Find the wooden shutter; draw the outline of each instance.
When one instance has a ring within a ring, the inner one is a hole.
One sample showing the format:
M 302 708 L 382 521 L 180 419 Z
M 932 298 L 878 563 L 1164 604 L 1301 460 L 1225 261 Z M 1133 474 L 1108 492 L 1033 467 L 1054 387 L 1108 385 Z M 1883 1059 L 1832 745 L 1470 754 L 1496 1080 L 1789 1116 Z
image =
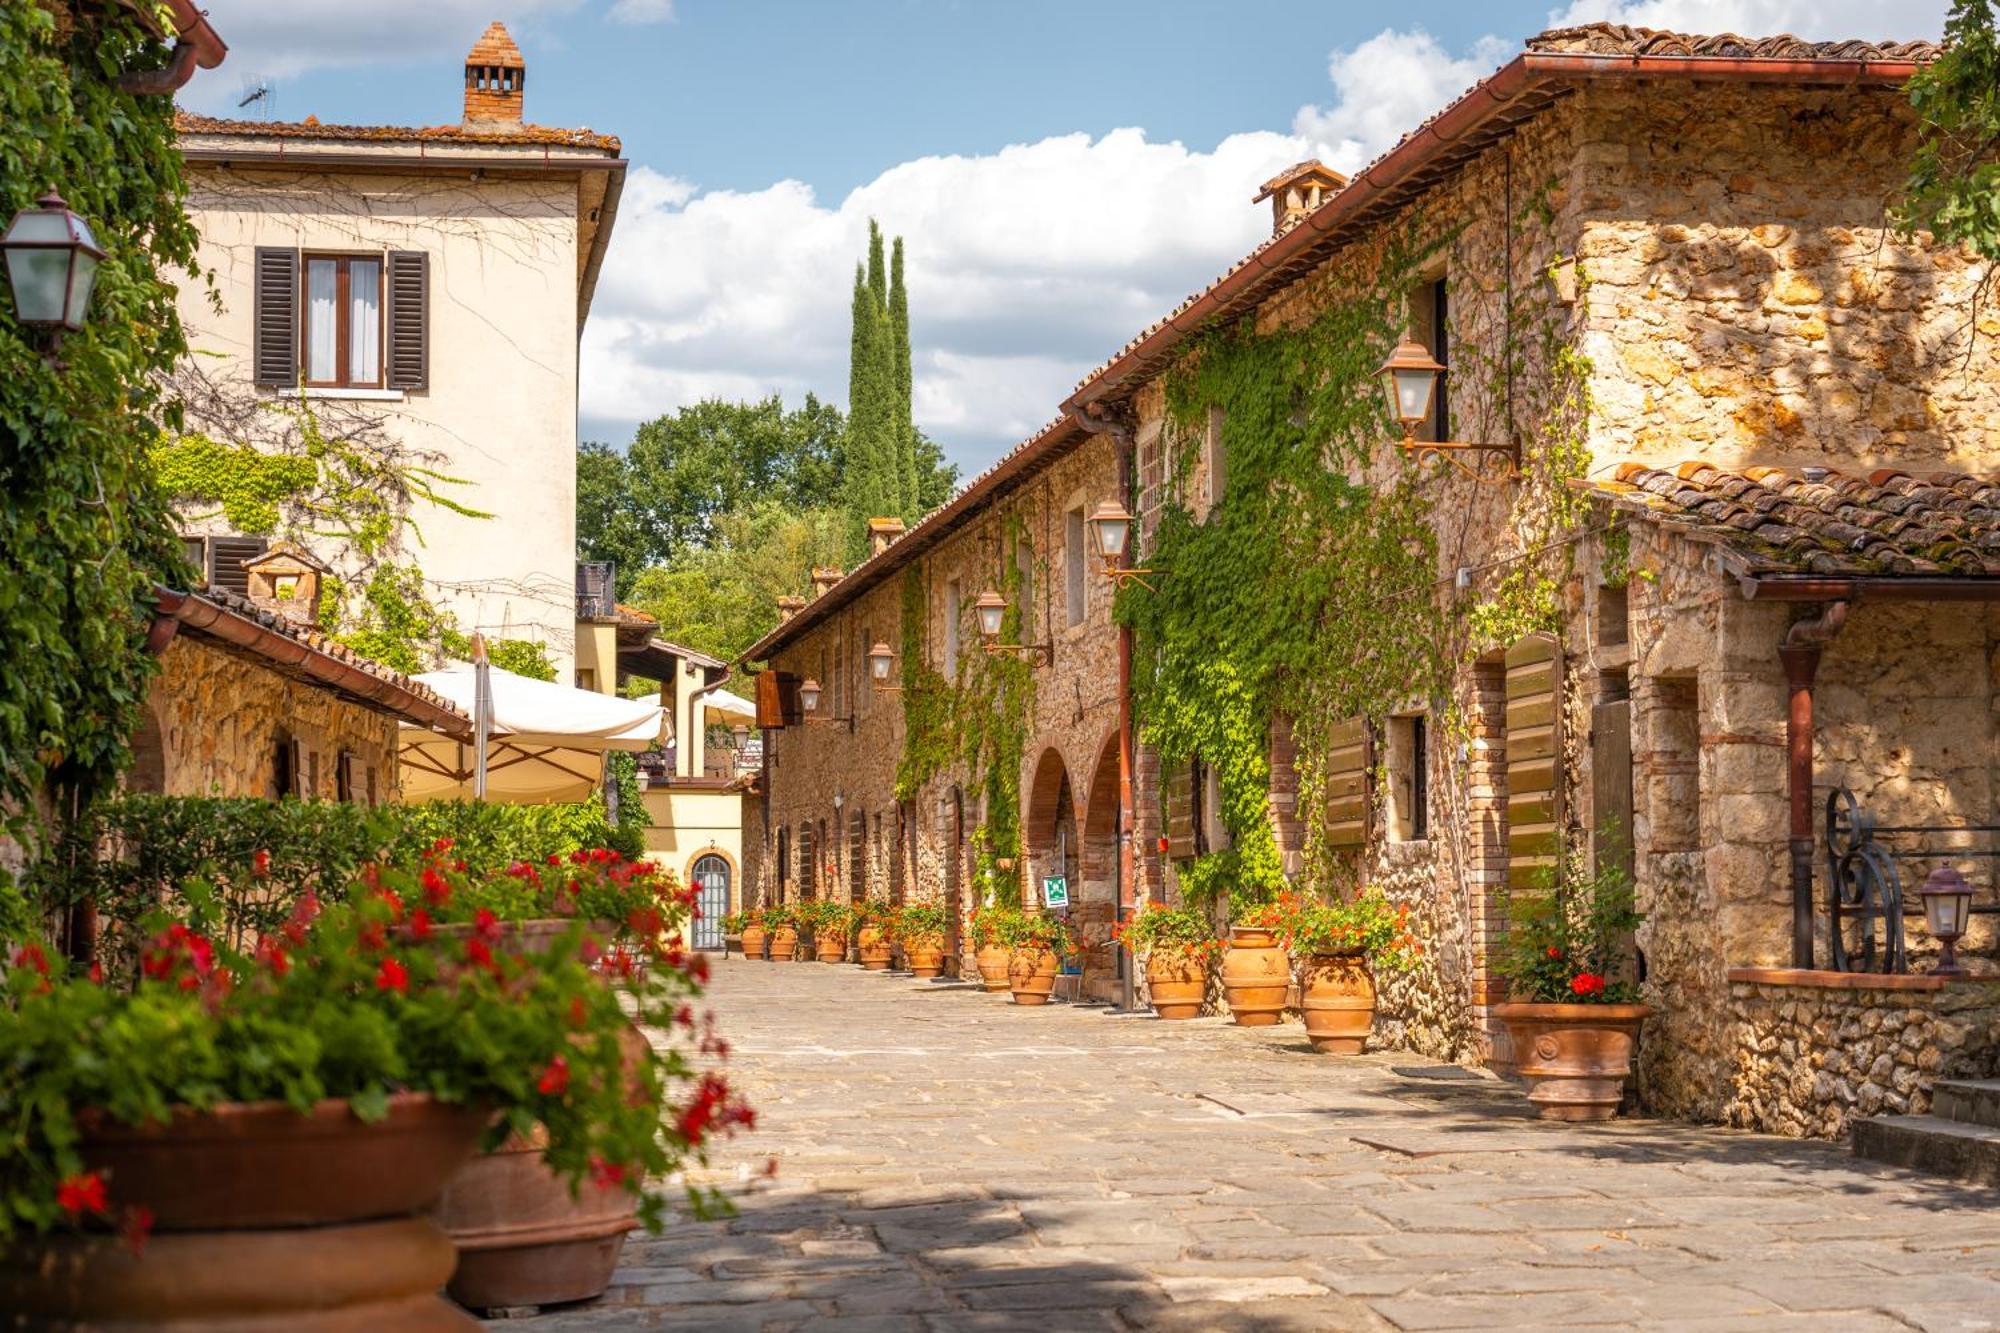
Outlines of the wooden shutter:
M 1556 863 L 1559 847 L 1561 757 L 1561 658 L 1553 636 L 1538 634 L 1519 641 L 1506 653 L 1506 748 L 1509 888 L 1529 888 L 1543 882 Z
M 756 720 L 759 728 L 778 729 L 803 724 L 804 716 L 799 693 L 799 678 L 793 673 L 771 670 L 756 674 Z
M 1197 855 L 1195 796 L 1198 766 L 1191 760 L 1183 759 L 1163 765 L 1162 778 L 1165 797 L 1165 830 L 1168 856 L 1173 859 L 1188 859 Z
M 293 389 L 299 382 L 301 313 L 299 298 L 299 253 L 297 249 L 257 247 L 254 258 L 253 331 L 253 378 L 256 385 Z
M 208 538 L 206 580 L 208 587 L 247 597 L 249 576 L 244 563 L 264 554 L 269 545 L 266 538 L 223 535 Z
M 386 361 L 387 386 L 392 389 L 421 390 L 428 389 L 428 255 L 422 252 L 390 252 L 387 257 L 387 309 L 388 353 Z
M 1366 844 L 1370 816 L 1372 747 L 1369 727 L 1363 719 L 1353 718 L 1332 726 L 1326 765 L 1326 845 L 1332 848 L 1360 847 Z

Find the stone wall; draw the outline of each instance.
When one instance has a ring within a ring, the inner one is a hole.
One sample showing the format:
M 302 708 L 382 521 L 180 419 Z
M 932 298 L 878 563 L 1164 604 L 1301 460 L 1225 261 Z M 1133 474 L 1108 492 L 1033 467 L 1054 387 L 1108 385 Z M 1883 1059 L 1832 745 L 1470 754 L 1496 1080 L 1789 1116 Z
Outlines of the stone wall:
M 353 755 L 354 799 L 372 803 L 396 800 L 396 720 L 323 688 L 301 682 L 182 633 L 167 646 L 149 698 L 149 718 L 138 741 L 132 786 L 173 795 L 277 797 L 278 750 L 281 742 L 297 739 L 303 759 L 300 777 L 300 794 L 324 800 L 337 797 L 337 761 L 343 752 Z
M 1843 1138 L 1853 1118 L 1884 1114 L 1921 1114 L 1928 1110 L 1935 1081 L 1942 1078 L 1988 1078 L 2000 1073 L 2000 980 L 1939 986 L 1933 977 L 1858 978 L 1850 974 L 1778 973 L 1794 984 L 1761 984 L 1747 971 L 1730 978 L 1728 1015 L 1733 1052 L 1720 1118 L 1731 1126 L 1799 1137 Z M 1802 975 L 1821 984 L 1795 984 Z

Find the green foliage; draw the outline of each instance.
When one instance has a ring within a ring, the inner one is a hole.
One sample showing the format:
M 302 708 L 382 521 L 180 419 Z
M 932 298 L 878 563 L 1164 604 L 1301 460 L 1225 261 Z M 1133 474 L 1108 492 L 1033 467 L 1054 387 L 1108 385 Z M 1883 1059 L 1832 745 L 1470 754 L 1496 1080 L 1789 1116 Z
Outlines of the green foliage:
M 700 1157 L 703 1140 L 748 1118 L 725 1092 L 696 1120 L 689 1108 L 704 1101 L 708 1082 L 679 1108 L 667 1096 L 696 1077 L 686 1052 L 631 1043 L 620 994 L 582 960 L 582 925 L 540 950 L 493 935 L 443 936 L 416 915 L 453 888 L 410 865 L 377 868 L 367 889 L 324 911 L 306 901 L 251 952 L 208 939 L 201 897 L 189 895 L 187 921 L 156 914 L 147 922 L 141 969 L 103 984 L 53 968 L 35 945 L 13 951 L 0 1006 L 0 1118 L 11 1130 L 0 1142 L 0 1237 L 60 1230 L 102 1218 L 133 1224 L 135 1210 L 164 1201 L 121 1194 L 121 1181 L 93 1177 L 104 1202 L 78 1203 L 76 1188 L 87 1184 L 77 1116 L 85 1108 L 123 1125 L 165 1121 L 180 1108 L 202 1111 L 226 1102 L 281 1100 L 302 1113 L 324 1098 L 346 1099 L 364 1121 L 381 1119 L 395 1094 L 414 1091 L 499 1112 L 494 1134 L 545 1130 L 547 1164 L 572 1181 L 621 1182 L 656 1227 L 665 1201 L 644 1184 Z M 700 996 L 699 969 L 663 954 L 638 971 L 626 966 L 623 986 L 640 1012 L 666 1027 L 672 1008 Z
M 309 489 L 317 479 L 318 469 L 310 459 L 268 455 L 246 444 L 221 444 L 203 435 L 190 433 L 158 444 L 153 451 L 154 470 L 163 489 L 176 500 L 217 504 L 233 530 L 251 534 L 275 533 L 281 521 L 280 504 Z
M 1328 730 L 1346 718 L 1380 718 L 1414 700 L 1449 704 L 1456 672 L 1480 653 L 1554 622 L 1561 578 L 1584 507 L 1564 483 L 1587 463 L 1588 363 L 1565 342 L 1550 279 L 1530 293 L 1501 292 L 1519 334 L 1496 349 L 1477 339 L 1454 339 L 1452 373 L 1459 384 L 1520 386 L 1516 415 L 1532 431 L 1509 517 L 1518 551 L 1538 553 L 1508 563 L 1505 574 L 1455 596 L 1439 581 L 1438 480 L 1411 456 L 1397 450 L 1377 370 L 1406 324 L 1408 295 L 1457 230 L 1420 240 L 1415 227 L 1383 236 L 1371 270 L 1359 279 L 1328 275 L 1310 321 L 1260 332 L 1250 321 L 1208 330 L 1165 375 L 1168 460 L 1175 488 L 1189 497 L 1214 445 L 1224 460 L 1225 494 L 1200 518 L 1186 500 L 1165 505 L 1145 561 L 1156 575 L 1120 591 L 1115 614 L 1134 629 L 1134 699 L 1143 734 L 1171 761 L 1197 757 L 1216 772 L 1230 845 L 1182 867 L 1181 890 L 1197 905 L 1228 901 L 1236 912 L 1272 899 L 1286 884 L 1268 804 L 1270 728 L 1275 715 L 1290 719 L 1299 756 L 1301 809 L 1317 806 Z M 1518 233 L 1536 230 L 1552 180 L 1504 222 Z M 1308 876 L 1333 875 L 1334 856 L 1309 842 Z M 1504 421 L 1484 424 L 1492 439 L 1514 428 Z
M 1622 867 L 1611 863 L 1592 872 L 1573 855 L 1558 884 L 1552 874 L 1534 892 L 1510 894 L 1508 904 L 1509 930 L 1496 969 L 1509 980 L 1511 1000 L 1540 1003 L 1631 1003 L 1639 998 L 1632 967 L 1633 933 L 1644 920 L 1636 906 L 1632 882 Z
M 1379 889 L 1371 889 L 1344 900 L 1299 900 L 1286 912 L 1279 930 L 1284 943 L 1294 956 L 1361 954 L 1378 970 L 1407 971 L 1415 967 L 1421 951 L 1408 925 L 1409 907 L 1392 904 Z
M 53 186 L 90 225 L 104 252 L 84 328 L 62 340 L 59 362 L 46 359 L 48 341 L 21 328 L 7 299 L 0 297 L 0 641 L 8 648 L 0 680 L 0 831 L 38 841 L 44 812 L 65 816 L 107 790 L 126 761 L 154 662 L 143 650 L 154 583 L 179 581 L 184 569 L 168 506 L 148 466 L 146 444 L 178 425 L 177 410 L 162 400 L 161 378 L 187 350 L 169 269 L 200 277 L 169 98 L 136 96 L 116 89 L 117 73 L 161 66 L 167 53 L 125 5 L 0 4 L 0 218 L 8 218 Z
M 1013 952 L 1052 950 L 1062 954 L 1073 954 L 1076 949 L 1075 937 L 1066 922 L 1056 917 L 1012 907 L 994 909 L 982 914 L 981 923 L 987 938 L 992 942 Z
M 923 570 L 915 563 L 905 570 L 902 581 L 899 649 L 901 697 L 905 726 L 904 748 L 898 760 L 895 793 L 897 801 L 913 800 L 926 782 L 949 765 L 958 752 L 960 740 L 957 719 L 959 692 L 926 658 L 927 643 L 925 631 L 928 622 Z
M 906 905 L 898 911 L 896 921 L 896 934 L 905 944 L 942 943 L 950 924 L 949 915 L 941 902 L 923 901 Z
M 1966 245 L 1989 263 L 2000 259 L 2000 164 L 1993 149 L 2000 140 L 2000 45 L 1992 0 L 1955 0 L 1945 26 L 1945 48 L 1938 59 L 1920 70 L 1907 83 L 1907 93 L 1920 121 L 1918 146 L 1904 194 L 1892 209 L 1892 218 L 1904 237 L 1928 230 L 1941 246 Z
M 549 659 L 547 646 L 539 641 L 498 639 L 488 642 L 488 660 L 494 666 L 518 675 L 545 682 L 555 682 L 557 677 L 556 665 Z
M 708 544 L 683 551 L 666 564 L 637 572 L 628 601 L 658 619 L 660 638 L 730 661 L 777 624 L 776 599 L 806 588 L 813 565 L 838 565 L 845 554 L 844 518 L 837 508 L 799 509 L 774 499 L 749 504 L 717 518 Z
M 630 601 L 642 572 L 653 566 L 672 565 L 715 543 L 715 532 L 724 519 L 764 502 L 783 512 L 815 510 L 837 504 L 843 475 L 846 422 L 839 409 L 808 394 L 802 407 L 787 410 L 777 395 L 746 404 L 709 399 L 642 424 L 624 453 L 598 442 L 581 445 L 578 458 L 578 545 L 582 558 L 617 562 L 619 596 Z M 782 590 L 790 593 L 805 586 L 803 572 L 797 585 Z
M 444 838 L 476 874 L 592 848 L 611 847 L 630 860 L 643 854 L 635 831 L 610 827 L 600 801 L 545 806 L 447 802 L 373 807 L 339 802 L 127 795 L 103 802 L 76 832 L 80 845 L 105 847 L 103 857 L 50 857 L 35 867 L 29 882 L 37 901 L 56 907 L 93 895 L 108 922 L 136 922 L 155 906 L 176 903 L 184 885 L 197 879 L 212 885 L 214 925 L 237 944 L 275 930 L 305 893 L 337 898 L 365 863 L 376 859 L 411 860 Z M 129 957 L 133 941 L 113 939 L 108 947 Z M 263 852 L 264 871 L 250 874 Z
M 1159 903 L 1148 903 L 1135 915 L 1115 928 L 1115 937 L 1141 959 L 1157 959 L 1177 964 L 1197 963 L 1205 966 L 1218 958 L 1225 947 L 1206 912 L 1194 907 L 1173 908 Z

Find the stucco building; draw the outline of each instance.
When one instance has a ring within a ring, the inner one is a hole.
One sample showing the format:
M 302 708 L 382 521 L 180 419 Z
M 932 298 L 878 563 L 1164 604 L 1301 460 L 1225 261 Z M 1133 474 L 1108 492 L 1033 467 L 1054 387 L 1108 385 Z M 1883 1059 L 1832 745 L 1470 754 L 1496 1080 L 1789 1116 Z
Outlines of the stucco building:
M 1440 1057 L 1507 1064 L 1497 958 L 1510 896 L 1555 875 L 1629 869 L 1648 919 L 1638 936 L 1649 1022 L 1639 1094 L 1658 1110 L 1790 1132 L 1836 1133 L 1851 1114 L 1922 1109 L 1938 1074 L 1992 1072 L 2000 1058 L 1995 985 L 1856 971 L 1861 922 L 1836 912 L 1822 809 L 1843 788 L 1887 825 L 1991 822 L 2000 555 L 1992 438 L 1998 325 L 1976 308 L 1981 266 L 1887 225 L 1917 140 L 1902 82 L 1936 51 L 1930 45 L 1697 37 L 1597 24 L 1547 33 L 1349 182 L 1311 163 L 1267 183 L 1274 236 L 1083 381 L 1052 425 L 854 571 L 815 581 L 815 595 L 749 653 L 769 674 L 765 897 L 918 893 L 968 906 L 973 872 L 1033 900 L 1045 875 L 1066 871 L 1086 906 L 1174 896 L 1207 858 L 1268 839 L 1288 878 L 1321 893 L 1374 884 L 1410 907 L 1426 950 L 1414 973 L 1382 979 L 1381 1036 Z M 1129 749 L 1119 741 L 1134 689 L 1097 562 L 1076 558 L 1089 510 L 1113 498 L 1137 516 L 1150 589 L 1129 592 L 1145 693 L 1182 714 L 1139 711 Z M 1019 672 L 1024 707 L 986 679 L 970 607 L 989 588 L 1051 660 Z M 1403 336 L 1444 367 L 1433 403 L 1399 450 L 1374 371 Z M 1005 841 L 1018 822 L 1022 856 L 1007 872 L 975 861 L 974 832 Z M 864 662 L 875 641 L 894 649 L 900 695 L 873 688 Z M 1254 741 L 1188 721 L 1194 704 L 1250 719 Z M 1259 559 L 1218 580 L 1182 560 L 1230 561 L 1233 539 Z M 1174 732 L 1218 739 L 1163 759 L 1146 740 Z M 1082 989 L 1109 994 L 1121 963 L 1100 954 Z M 1969 952 L 1990 967 L 1994 934 L 1977 920 Z M 1993 863 L 1960 858 L 1991 903 Z M 1211 692 L 1160 697 L 1177 680 L 1206 678 Z M 1908 916 L 1911 955 L 1932 947 Z M 931 670 L 958 692 L 921 688 Z
M 524 120 L 526 62 L 502 25 L 494 23 L 466 56 L 459 121 L 428 127 L 358 126 L 180 117 L 180 145 L 189 165 L 188 211 L 200 233 L 203 278 L 183 284 L 182 312 L 205 384 L 192 405 L 200 428 L 228 438 L 232 425 L 274 421 L 270 408 L 290 405 L 361 441 L 368 460 L 429 469 L 452 507 L 413 502 L 422 545 L 403 552 L 465 633 L 542 642 L 565 680 L 572 662 L 577 353 L 626 172 L 617 138 L 587 130 L 543 128 Z M 216 514 L 190 526 L 210 541 L 197 554 L 212 585 L 242 592 L 238 562 L 259 543 Z

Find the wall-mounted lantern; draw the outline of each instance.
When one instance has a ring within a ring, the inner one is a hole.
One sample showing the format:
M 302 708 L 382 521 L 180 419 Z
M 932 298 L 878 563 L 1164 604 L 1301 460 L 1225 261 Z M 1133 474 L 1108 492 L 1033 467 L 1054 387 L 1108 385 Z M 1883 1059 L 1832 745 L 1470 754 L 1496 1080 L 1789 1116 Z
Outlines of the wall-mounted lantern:
M 806 678 L 798 685 L 798 696 L 801 709 L 805 715 L 804 720 L 807 725 L 830 725 L 843 724 L 853 731 L 853 717 L 825 717 L 817 716 L 823 692 L 820 683 L 814 678 Z
M 68 208 L 60 194 L 52 190 L 39 199 L 36 206 L 17 211 L 0 240 L 0 251 L 4 251 L 9 285 L 18 322 L 30 328 L 44 331 L 55 337 L 82 329 L 100 261 L 105 257 L 87 223 Z
M 1031 666 L 1050 666 L 1053 660 L 1053 642 L 1030 645 L 1003 644 L 998 641 L 1007 607 L 1006 599 L 998 592 L 989 588 L 981 594 L 974 604 L 979 633 L 986 652 L 990 655 L 1010 654 L 1028 661 Z
M 1154 571 L 1143 568 L 1127 568 L 1124 563 L 1130 544 L 1133 516 L 1115 499 L 1099 502 L 1086 521 L 1093 544 L 1102 562 L 1104 575 L 1120 588 L 1129 582 L 1137 582 L 1151 590 L 1151 586 L 1142 576 Z
M 898 692 L 901 687 L 888 684 L 894 662 L 894 653 L 884 641 L 877 641 L 870 649 L 866 655 L 871 681 L 878 692 Z
M 1417 454 L 1420 462 L 1427 456 L 1445 460 L 1478 479 L 1478 475 L 1451 456 L 1455 452 L 1493 453 L 1508 459 L 1508 466 L 1499 481 L 1519 477 L 1521 457 L 1518 441 L 1504 445 L 1447 441 L 1423 441 L 1416 438 L 1416 432 L 1430 414 L 1439 376 L 1446 370 L 1424 346 L 1405 335 L 1379 369 L 1391 412 L 1404 431 L 1399 447 Z

